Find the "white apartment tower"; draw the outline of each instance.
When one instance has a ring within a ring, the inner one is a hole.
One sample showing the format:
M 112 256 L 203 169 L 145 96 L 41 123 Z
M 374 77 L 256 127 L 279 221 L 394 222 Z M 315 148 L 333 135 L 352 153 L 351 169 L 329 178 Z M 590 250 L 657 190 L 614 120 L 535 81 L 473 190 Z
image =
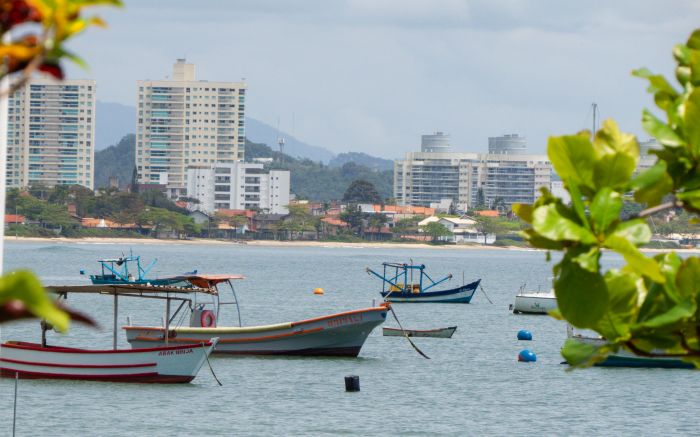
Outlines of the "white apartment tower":
M 42 185 L 50 187 L 57 185 L 81 185 L 93 190 L 94 184 L 94 152 L 96 85 L 95 80 L 66 80 L 58 82 L 48 78 L 33 78 L 8 99 L 8 124 L 6 178 L 8 187 L 27 187 L 33 185 Z
M 238 162 L 231 164 L 218 164 L 212 167 L 188 167 L 188 197 L 199 199 L 198 209 L 208 213 L 221 209 L 258 209 L 266 213 L 277 214 L 287 214 L 290 197 L 290 172 L 286 170 L 264 170 L 263 164 Z
M 242 82 L 215 82 L 196 80 L 194 64 L 188 64 L 185 59 L 178 59 L 173 68 L 172 78 L 158 81 L 137 81 L 138 101 L 136 155 L 137 178 L 139 184 L 152 184 L 164 186 L 172 199 L 187 195 L 187 169 L 190 165 L 199 166 L 212 166 L 219 163 L 231 163 L 244 158 L 245 130 L 244 119 L 246 84 Z
M 499 153 L 477 153 L 453 152 L 447 144 L 445 135 L 441 133 L 442 143 L 440 148 L 426 147 L 424 135 L 421 152 L 407 152 L 404 159 L 395 161 L 394 170 L 394 196 L 400 205 L 429 206 L 449 198 L 457 208 L 464 210 L 476 206 L 482 196 L 484 204 L 492 207 L 501 200 L 508 208 L 515 203 L 532 203 L 539 195 L 539 187 L 551 188 L 552 170 L 551 163 L 546 155 L 522 154 L 499 150 Z M 507 139 L 522 139 L 516 135 Z M 514 150 L 523 150 L 521 146 Z

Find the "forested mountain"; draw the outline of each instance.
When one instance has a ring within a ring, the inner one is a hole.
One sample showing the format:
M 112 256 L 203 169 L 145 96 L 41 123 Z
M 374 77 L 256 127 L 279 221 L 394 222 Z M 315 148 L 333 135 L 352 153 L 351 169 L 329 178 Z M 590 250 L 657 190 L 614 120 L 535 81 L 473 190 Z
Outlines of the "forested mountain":
M 361 165 L 376 170 L 393 170 L 394 166 L 394 162 L 392 160 L 376 157 L 360 152 L 347 152 L 345 153 L 340 153 L 330 160 L 329 165 L 333 167 L 340 167 L 349 162 L 353 162 L 356 164 Z
M 319 162 L 315 162 L 308 159 L 297 159 L 287 155 L 283 155 L 264 144 L 246 142 L 246 160 L 252 160 L 257 157 L 271 157 L 275 160 L 269 167 L 279 169 L 289 169 L 291 174 L 291 191 L 301 198 L 317 201 L 340 200 L 346 190 L 352 182 L 359 179 L 368 181 L 373 184 L 381 197 L 385 199 L 392 196 L 393 170 L 375 170 L 351 161 L 347 162 L 339 167 L 332 167 Z
M 118 178 L 120 187 L 125 187 L 131 183 L 132 176 L 135 164 L 135 134 L 127 134 L 115 145 L 110 146 L 102 150 L 95 151 L 95 188 L 107 187 L 109 183 L 109 178 L 113 176 Z
M 302 159 L 280 153 L 263 144 L 246 141 L 245 157 L 248 162 L 256 158 L 273 158 L 274 162 L 266 166 L 273 168 L 291 170 L 291 192 L 302 198 L 317 201 L 336 200 L 342 198 L 344 192 L 354 180 L 362 179 L 372 183 L 382 198 L 392 197 L 393 170 L 379 170 L 348 160 L 339 166 L 329 166 L 306 158 Z M 135 138 L 133 134 L 128 134 L 117 144 L 95 153 L 95 188 L 108 186 L 110 176 L 118 177 L 120 187 L 126 187 L 131 181 L 134 169 L 135 147 Z M 360 154 L 344 154 L 352 157 Z

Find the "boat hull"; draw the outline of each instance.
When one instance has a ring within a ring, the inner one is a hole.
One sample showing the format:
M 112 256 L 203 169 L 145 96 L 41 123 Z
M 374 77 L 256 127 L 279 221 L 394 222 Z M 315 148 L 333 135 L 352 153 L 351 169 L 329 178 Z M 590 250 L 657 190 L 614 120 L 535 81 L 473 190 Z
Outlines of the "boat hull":
M 621 349 L 614 354 L 610 355 L 603 361 L 596 364 L 596 366 L 603 367 L 661 368 L 690 369 L 696 368 L 693 364 L 685 362 L 679 359 L 670 357 L 644 357 L 636 355 L 626 350 Z M 597 338 L 587 337 L 577 335 L 572 338 L 580 342 L 596 346 L 600 346 L 604 344 L 605 340 Z
M 203 338 L 220 337 L 213 353 L 222 354 L 255 355 L 343 356 L 348 357 L 357 357 L 367 337 L 375 327 L 383 323 L 387 317 L 388 306 L 381 306 L 330 315 L 296 322 L 262 326 L 242 327 L 194 328 L 187 327 L 171 329 L 169 340 L 171 344 L 196 342 Z M 134 347 L 143 347 L 164 344 L 164 329 L 160 327 L 130 327 L 125 327 L 128 342 Z
M 91 350 L 50 346 L 44 347 L 38 344 L 21 342 L 7 342 L 0 345 L 0 376 L 14 378 L 16 374 L 23 379 L 59 379 L 116 382 L 157 383 L 185 383 L 193 380 L 208 356 L 212 351 L 216 341 L 206 340 L 199 344 L 194 344 L 142 349 L 112 350 Z
M 513 314 L 548 314 L 549 311 L 557 308 L 557 303 L 556 298 L 553 294 L 535 293 L 530 294 L 523 294 L 515 296 L 515 301 L 513 305 Z
M 418 293 L 381 292 L 381 294 L 388 302 L 399 303 L 470 303 L 480 283 L 480 279 L 476 281 L 453 289 L 432 292 L 430 291 Z
M 395 328 L 385 327 L 383 329 L 383 336 L 396 336 L 421 337 L 444 338 L 451 338 L 457 328 L 456 326 L 452 327 L 429 330 L 415 330 Z

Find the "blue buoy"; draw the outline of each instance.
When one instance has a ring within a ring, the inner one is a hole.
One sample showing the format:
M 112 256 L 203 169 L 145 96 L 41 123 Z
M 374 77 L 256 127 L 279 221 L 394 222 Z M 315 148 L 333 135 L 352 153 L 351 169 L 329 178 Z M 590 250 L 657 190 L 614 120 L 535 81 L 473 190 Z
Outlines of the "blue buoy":
M 85 271 L 84 269 L 80 269 L 80 275 L 85 275 Z
M 518 361 L 523 362 L 536 362 L 537 358 L 535 353 L 527 349 L 523 349 L 519 354 L 518 357 Z
M 517 334 L 517 339 L 520 340 L 531 341 L 532 339 L 532 334 L 530 331 L 526 330 L 519 330 Z

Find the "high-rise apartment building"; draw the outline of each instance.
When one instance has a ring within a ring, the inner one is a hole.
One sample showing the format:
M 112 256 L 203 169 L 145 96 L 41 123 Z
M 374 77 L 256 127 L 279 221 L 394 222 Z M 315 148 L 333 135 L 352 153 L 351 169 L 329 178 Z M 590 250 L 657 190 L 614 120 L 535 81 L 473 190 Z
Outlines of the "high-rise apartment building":
M 426 151 L 424 143 L 421 152 L 408 152 L 403 160 L 396 160 L 394 168 L 394 196 L 400 205 L 424 206 L 428 207 L 448 199 L 459 209 L 464 210 L 476 206 L 482 199 L 486 206 L 493 206 L 500 200 L 508 207 L 514 203 L 532 203 L 539 196 L 539 187 L 551 187 L 552 167 L 546 155 L 534 155 L 505 153 L 495 154 L 453 152 L 445 145 L 438 151 Z
M 47 78 L 33 78 L 8 99 L 8 125 L 6 179 L 8 187 L 25 187 L 33 185 L 42 185 L 51 187 L 57 185 L 80 185 L 94 189 L 94 154 L 96 82 L 92 80 L 65 80 L 60 83 Z
M 287 214 L 290 197 L 290 172 L 286 170 L 265 170 L 263 164 L 238 162 L 231 164 L 218 164 L 212 167 L 196 167 L 192 166 L 188 168 L 188 196 L 199 200 L 198 208 L 204 212 L 211 213 L 220 209 L 256 209 L 273 214 Z
M 219 163 L 231 163 L 243 159 L 245 139 L 245 124 L 244 119 L 246 86 L 245 82 L 215 82 L 196 80 L 194 64 L 188 64 L 185 59 L 178 59 L 174 65 L 172 78 L 158 81 L 137 81 L 137 109 L 136 156 L 137 179 L 139 184 L 153 184 L 163 186 L 172 199 L 187 195 L 187 169 L 190 165 L 201 166 L 212 166 Z

